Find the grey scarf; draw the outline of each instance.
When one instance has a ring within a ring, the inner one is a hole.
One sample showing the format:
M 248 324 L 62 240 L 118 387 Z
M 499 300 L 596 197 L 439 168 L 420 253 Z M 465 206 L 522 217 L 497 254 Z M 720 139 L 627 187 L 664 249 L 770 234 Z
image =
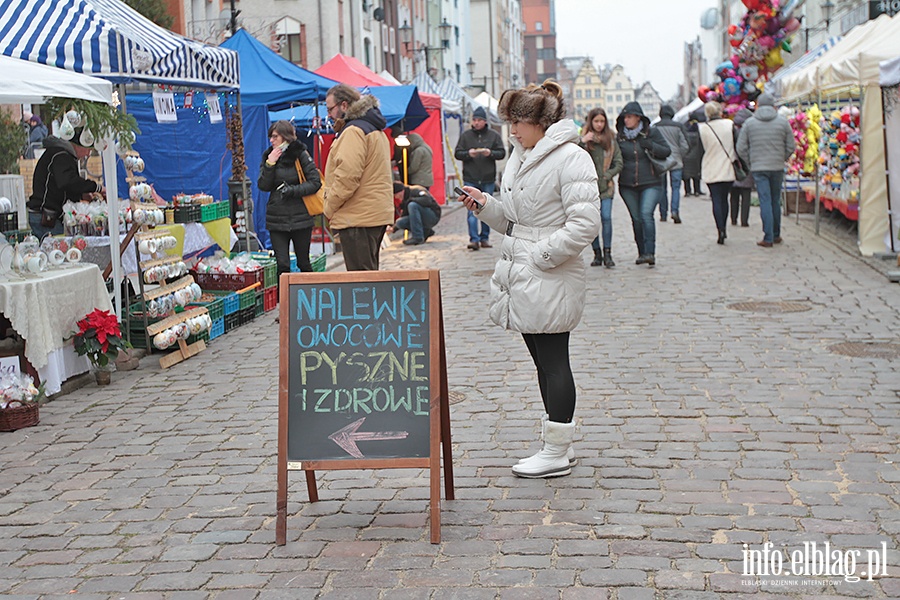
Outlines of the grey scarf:
M 637 127 L 633 129 L 625 128 L 623 134 L 626 140 L 635 140 L 643 130 L 643 121 L 639 122 Z

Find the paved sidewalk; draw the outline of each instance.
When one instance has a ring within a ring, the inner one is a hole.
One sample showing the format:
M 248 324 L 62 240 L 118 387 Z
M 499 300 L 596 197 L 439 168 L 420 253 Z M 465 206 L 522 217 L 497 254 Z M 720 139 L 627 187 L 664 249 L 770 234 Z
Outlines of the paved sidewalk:
M 482 600 L 600 600 L 900 597 L 898 426 L 899 357 L 871 358 L 838 355 L 828 348 L 844 342 L 896 342 L 898 288 L 877 271 L 785 218 L 782 245 L 761 250 L 758 209 L 751 213 L 751 228 L 730 228 L 725 246 L 718 246 L 708 198 L 686 198 L 681 209 L 684 224 L 658 223 L 657 267 L 636 266 L 630 224 L 622 201 L 614 203 L 616 269 L 590 268 L 586 317 L 572 337 L 572 361 L 578 388 L 578 464 L 568 478 L 524 481 L 511 476 L 510 465 L 536 448 L 541 403 L 531 362 L 520 336 L 497 329 L 487 319 L 488 280 L 499 249 L 466 250 L 465 210 L 448 211 L 428 244 L 408 248 L 396 242 L 382 254 L 384 269 L 440 268 L 451 388 L 463 398 L 451 406 L 457 501 L 443 502 L 442 544 L 429 544 L 427 472 L 419 470 L 319 472 L 321 502 L 308 504 L 302 474 L 291 473 L 287 546 L 274 546 L 278 329 L 272 312 L 212 343 L 206 352 L 163 372 L 155 357 L 144 358 L 138 371 L 114 373 L 111 387 L 87 386 L 42 407 L 40 426 L 0 435 L 0 598 Z M 790 559 L 779 576 L 743 576 L 743 544 L 760 557 L 768 541 L 789 556 L 827 541 L 845 565 L 860 552 L 854 572 L 866 571 L 866 550 L 887 547 L 887 577 L 851 582 L 841 574 L 792 576 Z M 741 312 L 728 305 L 760 300 L 800 312 Z

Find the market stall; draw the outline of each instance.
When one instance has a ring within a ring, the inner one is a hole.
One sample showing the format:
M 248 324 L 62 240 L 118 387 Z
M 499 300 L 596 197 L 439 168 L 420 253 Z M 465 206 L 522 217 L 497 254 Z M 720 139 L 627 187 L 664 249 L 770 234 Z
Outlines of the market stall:
M 859 182 L 857 203 L 854 208 L 853 188 L 846 194 L 843 184 L 844 174 L 837 174 L 832 167 L 824 172 L 819 168 L 817 193 L 823 205 L 830 203 L 851 217 L 858 211 L 859 248 L 862 254 L 869 255 L 890 249 L 888 232 L 889 224 L 887 197 L 885 142 L 882 130 L 884 124 L 878 66 L 880 62 L 900 55 L 900 18 L 883 15 L 852 30 L 836 45 L 798 72 L 781 79 L 782 101 L 788 105 L 796 103 L 816 103 L 821 109 L 823 128 L 838 121 L 834 138 L 830 138 L 823 145 L 830 151 L 835 143 L 839 154 L 844 142 L 836 136 L 843 130 L 841 124 L 853 126 L 854 109 L 859 112 L 858 123 Z M 841 186 L 835 185 L 839 175 Z M 843 131 L 849 140 L 851 134 Z
M 892 252 L 900 252 L 900 56 L 881 62 L 879 66 L 879 81 L 882 94 L 882 110 L 884 118 L 885 162 L 887 166 L 887 181 L 886 197 L 890 227 L 889 227 L 887 244 Z

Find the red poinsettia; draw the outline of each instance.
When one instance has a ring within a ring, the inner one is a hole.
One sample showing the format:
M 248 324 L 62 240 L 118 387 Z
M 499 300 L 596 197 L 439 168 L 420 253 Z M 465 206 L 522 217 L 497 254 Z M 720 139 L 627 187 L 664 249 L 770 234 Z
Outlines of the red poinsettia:
M 120 350 L 131 347 L 129 343 L 122 338 L 117 317 L 108 311 L 96 309 L 77 322 L 79 331 L 72 336 L 75 350 L 78 355 L 86 355 L 94 366 L 106 367 L 110 361 L 115 359 Z

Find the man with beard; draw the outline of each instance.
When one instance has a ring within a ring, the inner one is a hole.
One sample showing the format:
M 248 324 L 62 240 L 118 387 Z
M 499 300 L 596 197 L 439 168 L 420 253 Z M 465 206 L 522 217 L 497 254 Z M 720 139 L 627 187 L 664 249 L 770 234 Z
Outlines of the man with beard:
M 394 212 L 390 144 L 383 130 L 386 124 L 377 99 L 369 95 L 363 96 L 355 89 L 345 84 L 338 84 L 329 90 L 326 96 L 326 106 L 329 118 L 333 119 L 336 138 L 328 157 L 325 175 L 324 215 L 330 220 L 332 229 L 338 233 L 347 271 L 378 270 L 381 243 L 387 226 L 393 223 Z

